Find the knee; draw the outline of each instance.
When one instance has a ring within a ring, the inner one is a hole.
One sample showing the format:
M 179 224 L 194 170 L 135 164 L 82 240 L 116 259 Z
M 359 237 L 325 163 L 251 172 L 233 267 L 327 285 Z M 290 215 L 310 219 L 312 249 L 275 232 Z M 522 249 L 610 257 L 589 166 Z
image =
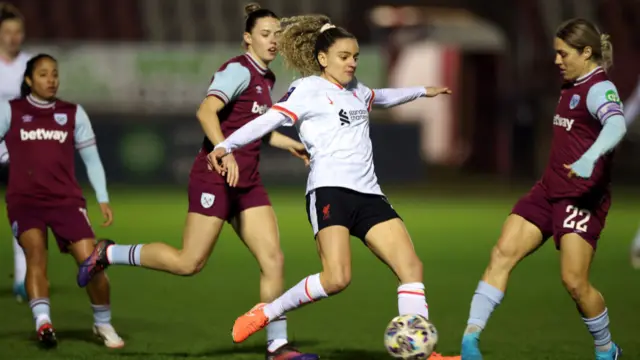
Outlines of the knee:
M 515 247 L 506 246 L 502 244 L 502 241 L 498 241 L 500 242 L 492 248 L 491 259 L 489 267 L 490 269 L 500 271 L 511 271 L 522 257 L 518 252 Z
M 351 270 L 350 266 L 339 265 L 337 266 L 332 266 L 325 270 L 324 273 L 326 282 L 324 285 L 326 294 L 334 294 L 342 291 L 348 287 L 351 281 Z
M 568 292 L 574 300 L 579 300 L 588 289 L 589 287 L 589 282 L 587 276 L 575 272 L 567 271 L 563 271 L 562 274 L 562 279 L 563 285 Z
M 262 273 L 267 276 L 277 276 L 281 277 L 283 272 L 284 264 L 284 255 L 280 248 L 276 248 L 269 251 L 265 251 L 257 255 Z
M 192 276 L 198 273 L 203 269 L 205 264 L 206 264 L 206 260 L 199 259 L 195 258 L 189 258 L 181 256 L 179 261 L 174 271 L 175 275 L 186 276 Z

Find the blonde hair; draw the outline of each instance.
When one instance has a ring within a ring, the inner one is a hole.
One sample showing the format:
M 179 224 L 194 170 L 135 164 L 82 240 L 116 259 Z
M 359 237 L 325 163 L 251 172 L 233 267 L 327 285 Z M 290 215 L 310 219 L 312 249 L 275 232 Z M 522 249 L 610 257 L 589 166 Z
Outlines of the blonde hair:
M 556 37 L 560 38 L 568 45 L 582 53 L 586 47 L 590 47 L 592 52 L 591 59 L 600 65 L 607 71 L 613 66 L 613 47 L 608 34 L 600 32 L 598 28 L 592 23 L 587 20 L 578 18 L 569 20 L 562 24 L 558 29 L 556 33 Z
M 605 70 L 607 70 L 613 67 L 613 46 L 610 40 L 610 34 L 602 33 L 600 37 L 601 48 L 602 58 L 602 65 Z
M 284 60 L 286 66 L 297 71 L 303 76 L 318 74 L 321 70 L 317 62 L 315 51 L 315 47 L 322 27 L 326 24 L 330 23 L 330 18 L 324 15 L 304 15 L 285 18 L 281 19 L 282 33 L 278 43 L 279 51 Z

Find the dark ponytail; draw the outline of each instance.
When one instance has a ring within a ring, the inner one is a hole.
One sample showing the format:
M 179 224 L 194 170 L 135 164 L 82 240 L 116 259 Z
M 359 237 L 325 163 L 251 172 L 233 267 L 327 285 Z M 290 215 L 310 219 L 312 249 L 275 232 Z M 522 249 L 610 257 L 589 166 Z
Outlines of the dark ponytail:
M 39 61 L 43 59 L 49 59 L 55 62 L 58 62 L 53 56 L 46 54 L 41 53 L 33 57 L 27 62 L 21 86 L 21 97 L 25 97 L 29 95 L 32 91 L 31 86 L 26 82 L 27 77 L 33 81 L 33 74 L 36 66 Z

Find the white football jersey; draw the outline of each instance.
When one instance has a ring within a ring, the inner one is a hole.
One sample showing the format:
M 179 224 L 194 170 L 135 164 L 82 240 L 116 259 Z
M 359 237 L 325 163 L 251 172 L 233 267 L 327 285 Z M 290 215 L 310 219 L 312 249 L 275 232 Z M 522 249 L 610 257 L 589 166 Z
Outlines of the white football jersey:
M 374 168 L 372 144 L 369 134 L 369 114 L 375 95 L 374 91 L 355 80 L 348 87 L 343 87 L 318 76 L 310 76 L 293 81 L 286 96 L 271 109 L 282 112 L 295 123 L 301 141 L 305 146 L 311 158 L 310 171 L 307 183 L 306 193 L 320 187 L 344 187 L 361 193 L 383 195 Z
M 31 57 L 31 55 L 22 52 L 11 62 L 7 62 L 0 60 L 0 102 L 14 99 L 20 97 L 20 90 L 23 79 L 26 64 Z M 9 157 L 5 142 L 3 140 L 0 144 L 0 163 L 8 163 Z
M 31 55 L 21 52 L 14 61 L 7 63 L 9 62 L 0 61 L 0 101 L 7 101 L 20 97 L 20 89 L 28 60 L 31 58 Z

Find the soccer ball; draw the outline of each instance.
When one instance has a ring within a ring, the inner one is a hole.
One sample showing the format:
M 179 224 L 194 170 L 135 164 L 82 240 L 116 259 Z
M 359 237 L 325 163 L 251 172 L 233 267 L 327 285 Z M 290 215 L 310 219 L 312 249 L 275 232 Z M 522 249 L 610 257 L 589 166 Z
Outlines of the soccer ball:
M 392 357 L 400 359 L 424 360 L 428 359 L 436 347 L 438 340 L 438 334 L 434 325 L 424 317 L 420 315 L 401 315 L 392 319 L 386 329 L 384 336 L 384 341 L 386 349 Z

